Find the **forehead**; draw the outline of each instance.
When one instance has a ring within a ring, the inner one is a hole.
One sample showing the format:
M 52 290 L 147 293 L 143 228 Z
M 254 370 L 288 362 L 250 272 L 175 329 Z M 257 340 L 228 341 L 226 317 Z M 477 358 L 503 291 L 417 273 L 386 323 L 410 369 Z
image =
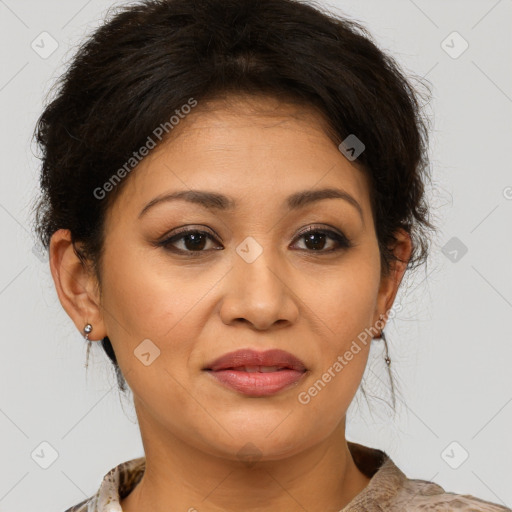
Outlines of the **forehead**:
M 355 196 L 364 209 L 369 208 L 368 187 L 369 183 L 365 172 L 354 162 L 349 162 L 339 151 L 323 115 L 310 105 L 282 102 L 272 97 L 240 96 L 200 103 L 170 131 L 168 137 L 136 167 L 121 195 L 125 207 L 136 207 L 165 191 L 197 188 L 221 192 L 234 197 L 250 197 L 257 194 L 259 199 L 268 203 L 281 196 L 287 196 L 298 190 L 338 186 Z

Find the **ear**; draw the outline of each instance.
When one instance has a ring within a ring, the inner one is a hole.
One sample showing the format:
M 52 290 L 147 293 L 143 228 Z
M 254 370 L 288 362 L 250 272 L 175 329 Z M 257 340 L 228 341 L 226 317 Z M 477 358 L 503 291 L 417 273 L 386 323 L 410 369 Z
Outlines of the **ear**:
M 392 261 L 389 275 L 381 278 L 376 308 L 372 325 L 376 325 L 376 323 L 382 316 L 384 317 L 381 321 L 386 322 L 389 311 L 393 304 L 399 287 L 411 256 L 412 248 L 412 243 L 411 238 L 408 232 L 401 228 L 395 232 L 396 243 L 393 248 L 393 254 L 402 261 Z
M 60 229 L 54 233 L 51 239 L 49 251 L 50 255 L 50 266 L 57 293 L 61 304 L 74 323 L 78 330 L 84 335 L 83 329 L 88 322 L 93 328 L 89 340 L 99 340 L 107 336 L 100 307 L 98 282 L 92 271 L 85 266 L 76 254 L 72 243 L 70 230 Z

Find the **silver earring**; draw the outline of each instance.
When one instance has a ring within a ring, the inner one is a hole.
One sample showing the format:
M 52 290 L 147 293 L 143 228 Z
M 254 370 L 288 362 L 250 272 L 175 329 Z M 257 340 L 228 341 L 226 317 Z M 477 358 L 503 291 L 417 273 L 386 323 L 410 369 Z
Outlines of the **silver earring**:
M 386 356 L 384 359 L 386 363 L 388 366 L 389 367 L 391 363 L 391 360 L 389 356 L 388 347 L 387 341 L 384 332 L 384 330 L 382 330 L 380 336 L 380 338 L 382 338 L 385 344 Z
M 89 322 L 88 324 L 86 324 L 84 328 L 84 332 L 86 333 L 85 338 L 87 340 L 88 340 L 88 336 L 89 334 L 92 330 L 92 326 Z
M 86 362 L 84 366 L 86 368 L 88 368 L 88 362 L 91 344 L 92 340 L 89 339 L 89 335 L 93 329 L 91 324 L 86 324 L 84 328 L 85 337 L 84 337 L 87 343 L 87 347 Z

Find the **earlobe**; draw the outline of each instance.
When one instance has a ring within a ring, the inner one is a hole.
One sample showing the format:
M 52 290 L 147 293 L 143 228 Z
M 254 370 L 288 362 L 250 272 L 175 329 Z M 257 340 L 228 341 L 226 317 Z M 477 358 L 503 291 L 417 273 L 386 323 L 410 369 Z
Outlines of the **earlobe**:
M 97 290 L 97 282 L 95 277 L 76 255 L 71 239 L 70 230 L 60 229 L 53 234 L 50 244 L 50 268 L 60 302 L 67 313 L 73 321 L 78 330 L 83 334 L 84 327 L 88 322 L 94 326 L 94 331 L 90 336 L 91 340 L 101 339 L 106 336 Z

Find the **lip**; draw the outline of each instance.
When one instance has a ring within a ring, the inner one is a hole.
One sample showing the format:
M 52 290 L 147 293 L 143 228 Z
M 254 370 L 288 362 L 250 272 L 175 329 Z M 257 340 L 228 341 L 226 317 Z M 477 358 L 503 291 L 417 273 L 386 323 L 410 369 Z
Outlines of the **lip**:
M 245 366 L 280 366 L 284 368 L 292 369 L 301 372 L 306 370 L 304 363 L 292 354 L 283 350 L 276 349 L 264 351 L 263 352 L 250 349 L 244 349 L 225 354 L 207 365 L 204 369 L 207 370 L 216 371 Z
M 249 396 L 268 396 L 295 385 L 308 372 L 302 361 L 288 352 L 277 349 L 269 350 L 262 352 L 249 349 L 245 349 L 225 354 L 209 364 L 203 369 L 223 385 Z M 262 366 L 269 367 L 277 367 L 273 370 L 262 372 L 260 368 L 253 368 Z M 243 367 L 254 367 L 248 371 Z

